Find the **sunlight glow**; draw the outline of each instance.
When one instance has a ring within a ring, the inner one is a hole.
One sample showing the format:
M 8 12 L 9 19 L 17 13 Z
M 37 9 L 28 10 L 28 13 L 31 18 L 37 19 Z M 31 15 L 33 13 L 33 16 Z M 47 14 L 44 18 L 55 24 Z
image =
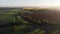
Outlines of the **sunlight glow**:
M 33 6 L 34 7 L 35 6 L 40 7 L 40 6 L 44 7 L 42 6 L 47 7 L 60 7 L 60 0 L 0 0 L 0 7 L 18 7 L 25 6 L 25 7 L 29 6 Z

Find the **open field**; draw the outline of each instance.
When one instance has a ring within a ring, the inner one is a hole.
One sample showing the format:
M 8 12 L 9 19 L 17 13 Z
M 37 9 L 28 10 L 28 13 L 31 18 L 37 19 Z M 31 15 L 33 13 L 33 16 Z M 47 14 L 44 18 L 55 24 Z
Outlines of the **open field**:
M 19 9 L 13 9 L 8 11 L 6 10 L 6 12 L 3 11 L 3 12 L 2 11 L 0 12 L 0 34 L 60 34 L 59 32 L 60 32 L 60 23 L 59 23 L 60 21 L 59 20 L 60 20 L 60 16 L 59 16 L 60 15 L 59 12 L 57 13 L 57 12 L 52 12 L 52 13 L 51 12 L 44 12 L 45 10 L 43 12 L 41 12 L 37 10 L 37 11 L 36 10 L 31 11 L 29 10 L 30 12 L 28 12 L 27 11 L 26 12 L 22 10 L 19 10 Z M 33 12 L 32 14 L 30 12 Z M 39 20 L 42 19 L 42 21 Z M 20 12 L 20 14 L 18 14 Z M 44 20 L 46 20 L 44 21 Z M 49 21 L 47 22 L 47 21 Z M 35 11 L 35 12 L 34 12 Z M 27 13 L 26 13 L 27 12 Z M 58 16 L 58 17 L 57 16 Z M 58 23 L 58 24 L 57 24 Z

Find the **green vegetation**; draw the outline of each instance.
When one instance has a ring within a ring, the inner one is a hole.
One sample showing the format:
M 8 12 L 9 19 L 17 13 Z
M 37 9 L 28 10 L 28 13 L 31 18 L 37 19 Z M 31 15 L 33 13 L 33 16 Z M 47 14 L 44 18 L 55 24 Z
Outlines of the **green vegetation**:
M 33 19 L 33 17 L 28 14 L 33 14 L 29 12 L 39 11 L 37 10 L 32 9 L 32 11 L 30 9 L 28 10 L 27 8 L 25 11 L 24 10 L 13 9 L 6 12 L 3 12 L 0 14 L 0 34 L 60 34 L 59 32 L 60 32 L 60 28 L 59 27 L 60 27 L 60 25 L 56 24 L 49 23 L 48 20 L 43 20 L 43 19 Z M 42 9 L 41 9 L 42 10 Z M 45 10 L 45 9 L 44 10 Z M 40 11 L 40 10 L 39 10 Z

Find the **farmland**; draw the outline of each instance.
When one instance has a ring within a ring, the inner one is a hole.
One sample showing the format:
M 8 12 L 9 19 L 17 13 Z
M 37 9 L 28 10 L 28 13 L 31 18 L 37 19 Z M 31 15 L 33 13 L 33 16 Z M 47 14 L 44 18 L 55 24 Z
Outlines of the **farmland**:
M 33 9 L 31 10 L 30 9 L 28 10 L 28 9 L 23 10 L 20 8 L 17 9 L 17 8 L 13 9 L 11 8 L 9 9 L 9 8 L 4 8 L 2 9 L 0 8 L 1 10 L 0 10 L 0 34 L 57 34 L 58 32 L 60 32 L 59 30 L 60 30 L 59 28 L 60 28 L 59 26 L 60 26 L 60 21 L 59 20 L 60 20 L 60 16 L 59 16 L 60 14 L 59 11 L 55 11 L 55 10 L 48 10 L 48 9 L 47 10 L 45 9 L 45 10 L 39 9 L 39 10 L 33 10 Z M 48 22 L 47 22 L 48 21 Z M 47 28 L 48 28 L 48 29 Z M 47 31 L 48 31 L 48 32 Z M 46 32 L 47 32 L 47 33 Z M 51 32 L 51 33 L 50 33 Z M 59 34 L 60 34 L 60 33 Z

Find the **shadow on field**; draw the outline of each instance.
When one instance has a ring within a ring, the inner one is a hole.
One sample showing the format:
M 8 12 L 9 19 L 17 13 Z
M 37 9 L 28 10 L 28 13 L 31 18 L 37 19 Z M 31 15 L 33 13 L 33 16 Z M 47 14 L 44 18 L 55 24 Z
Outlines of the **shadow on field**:
M 3 25 L 0 25 L 0 34 L 13 34 L 14 30 L 14 26 L 13 22 L 8 23 Z
M 27 34 L 36 30 L 37 29 L 39 30 L 34 34 L 38 34 L 36 33 L 43 31 L 41 30 L 45 31 L 44 34 L 50 34 L 54 31 L 55 31 L 59 30 L 57 33 L 60 34 L 59 32 L 60 32 L 60 25 L 58 24 L 45 23 L 35 23 L 26 25 L 26 24 L 19 22 L 17 23 L 12 22 L 2 25 L 0 25 L 0 34 L 14 34 L 14 25 L 19 26 L 25 25 L 25 28 L 23 28 L 20 30 L 19 30 L 18 34 Z M 16 34 L 17 34 L 17 33 L 16 32 Z

